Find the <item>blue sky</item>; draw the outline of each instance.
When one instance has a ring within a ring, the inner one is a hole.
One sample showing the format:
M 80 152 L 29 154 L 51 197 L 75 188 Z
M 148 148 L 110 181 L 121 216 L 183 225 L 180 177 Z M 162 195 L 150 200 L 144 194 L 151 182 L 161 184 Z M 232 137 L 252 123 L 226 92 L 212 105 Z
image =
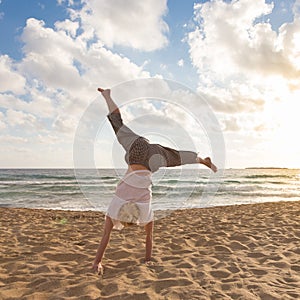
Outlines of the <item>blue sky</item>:
M 188 45 L 181 42 L 185 35 L 184 25 L 192 21 L 193 13 L 194 1 L 187 0 L 183 2 L 179 0 L 168 1 L 168 12 L 164 18 L 169 26 L 168 38 L 170 43 L 168 47 L 159 51 L 151 52 L 144 52 L 138 51 L 129 47 L 124 47 L 120 46 L 114 47 L 114 52 L 123 54 L 128 57 L 136 63 L 141 65 L 150 58 L 152 63 L 148 67 L 149 71 L 154 75 L 164 65 L 166 69 L 164 74 L 168 77 L 172 76 L 171 74 L 178 72 L 178 67 L 176 62 L 185 57 L 189 68 L 182 77 L 186 79 L 186 83 L 196 88 L 195 71 L 192 69 L 188 59 Z M 34 18 L 44 21 L 47 27 L 53 28 L 55 22 L 64 20 L 69 17 L 68 8 L 64 3 L 60 4 L 55 1 L 21 1 L 14 0 L 8 1 L 2 0 L 1 7 L 2 17 L 0 31 L 1 54 L 7 54 L 14 59 L 18 60 L 22 58 L 22 43 L 20 40 L 20 36 L 28 18 Z M 82 5 L 79 1 L 74 1 L 74 7 L 80 8 Z
M 300 148 L 297 142 L 299 123 L 298 117 L 300 93 L 300 26 L 299 1 L 267 1 L 259 0 L 211 1 L 169 0 L 124 1 L 84 0 L 31 1 L 1 0 L 0 5 L 0 126 L 1 134 L 0 167 L 73 167 L 72 150 L 75 132 L 81 117 L 90 103 L 97 97 L 96 86 L 113 87 L 127 80 L 156 77 L 175 81 L 187 86 L 205 98 L 219 120 L 226 144 L 226 167 L 240 168 L 254 166 L 300 167 Z M 101 140 L 96 159 L 98 167 L 112 167 L 111 150 L 113 139 L 112 133 L 108 127 Z M 181 125 L 189 132 L 201 156 L 212 155 L 208 145 L 203 145 L 204 140 L 190 122 Z M 134 110 L 136 114 L 147 112 L 166 117 L 167 107 L 141 101 Z M 161 138 L 159 142 L 167 142 L 172 136 L 172 131 L 162 127 L 158 129 Z M 133 119 L 132 110 L 124 108 L 124 118 Z M 197 108 L 188 106 L 191 100 L 187 97 L 186 108 L 193 112 Z M 173 110 L 174 118 L 180 118 L 180 112 Z M 158 125 L 153 121 L 148 127 L 154 128 Z M 99 114 L 105 116 L 105 107 Z

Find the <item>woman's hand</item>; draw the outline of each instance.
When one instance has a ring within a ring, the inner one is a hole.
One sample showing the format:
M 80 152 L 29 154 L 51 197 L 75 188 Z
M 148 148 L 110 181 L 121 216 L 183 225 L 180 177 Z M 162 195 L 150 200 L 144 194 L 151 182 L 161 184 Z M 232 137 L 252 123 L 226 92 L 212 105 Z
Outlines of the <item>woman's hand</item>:
M 104 269 L 101 262 L 100 263 L 96 264 L 98 263 L 94 263 L 92 266 L 92 270 L 99 275 L 103 275 L 103 271 Z

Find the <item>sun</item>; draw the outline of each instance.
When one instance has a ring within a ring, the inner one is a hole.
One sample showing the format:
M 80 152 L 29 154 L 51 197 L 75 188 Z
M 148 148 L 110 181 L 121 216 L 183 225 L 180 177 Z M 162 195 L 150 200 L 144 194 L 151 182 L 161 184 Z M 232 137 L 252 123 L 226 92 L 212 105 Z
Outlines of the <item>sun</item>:
M 296 90 L 290 90 L 286 84 L 282 81 L 274 80 L 273 84 L 274 90 L 273 89 L 272 99 L 266 101 L 265 109 L 263 117 L 269 130 L 266 136 L 266 142 L 271 155 L 278 155 L 277 160 L 283 161 L 289 167 L 293 167 L 297 168 L 300 167 L 300 145 L 298 140 L 300 125 L 300 89 Z

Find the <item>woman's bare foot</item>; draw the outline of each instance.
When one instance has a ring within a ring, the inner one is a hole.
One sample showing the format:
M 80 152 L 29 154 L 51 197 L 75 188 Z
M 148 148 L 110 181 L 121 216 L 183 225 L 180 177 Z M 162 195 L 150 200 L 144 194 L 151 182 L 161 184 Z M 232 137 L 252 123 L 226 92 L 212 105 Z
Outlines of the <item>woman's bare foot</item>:
M 109 113 L 120 113 L 120 112 L 117 105 L 115 104 L 110 95 L 111 94 L 111 90 L 109 89 L 98 88 L 97 90 L 101 93 L 105 100 L 107 104 L 109 111 Z
M 111 89 L 110 91 L 110 89 L 106 89 L 98 88 L 97 90 L 102 94 L 104 98 L 109 98 L 110 96 Z
M 199 157 L 198 158 L 199 163 L 204 165 L 211 169 L 213 172 L 217 172 L 217 167 L 214 165 L 209 157 L 207 157 L 204 159 L 203 159 Z

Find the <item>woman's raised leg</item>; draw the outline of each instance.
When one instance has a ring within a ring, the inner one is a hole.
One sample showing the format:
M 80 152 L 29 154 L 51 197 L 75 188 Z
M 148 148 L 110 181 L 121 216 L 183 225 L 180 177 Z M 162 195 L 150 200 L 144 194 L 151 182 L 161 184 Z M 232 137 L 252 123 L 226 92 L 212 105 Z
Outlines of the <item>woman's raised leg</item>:
M 112 99 L 110 95 L 110 89 L 106 89 L 98 88 L 98 91 L 102 94 L 106 101 L 109 111 L 109 113 L 108 118 L 113 128 L 119 142 L 122 145 L 127 153 L 130 149 L 135 140 L 139 138 L 140 136 L 132 131 L 132 130 L 125 125 L 123 123 L 119 109 L 115 102 Z
M 106 89 L 98 88 L 98 91 L 101 92 L 102 95 L 106 101 L 106 103 L 108 107 L 109 111 L 109 113 L 120 113 L 119 109 L 115 102 L 112 99 L 110 95 L 110 89 Z

